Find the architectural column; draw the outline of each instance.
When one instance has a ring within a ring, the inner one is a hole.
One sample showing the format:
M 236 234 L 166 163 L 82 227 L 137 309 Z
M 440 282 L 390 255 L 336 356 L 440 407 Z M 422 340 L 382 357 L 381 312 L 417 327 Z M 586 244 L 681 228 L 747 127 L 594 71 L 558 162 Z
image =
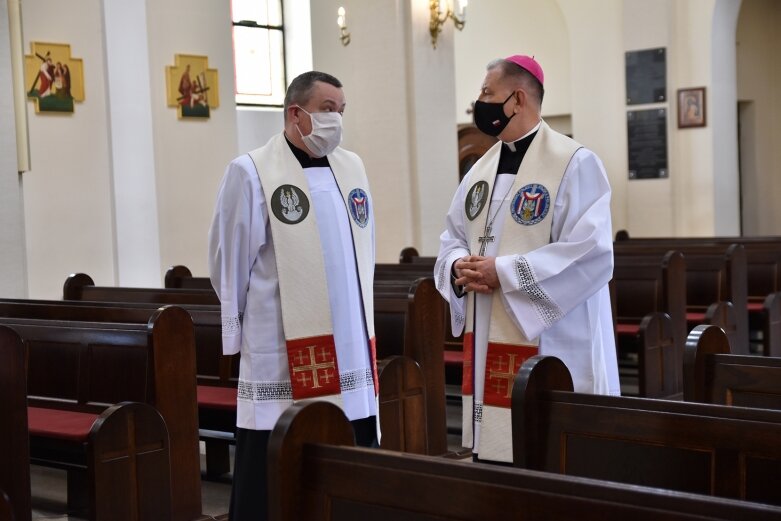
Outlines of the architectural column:
M 0 224 L 0 290 L 0 297 L 9 298 L 27 298 L 26 244 L 25 239 L 23 195 L 21 178 L 17 166 L 17 153 L 14 104 L 13 99 L 13 84 L 11 68 L 11 48 L 9 36 L 9 13 L 7 1 L 16 0 L 0 0 L 0 35 L 4 36 L 0 41 Z
M 161 282 L 161 263 L 152 114 L 152 107 L 146 5 L 145 1 L 127 2 L 103 0 L 104 28 L 106 56 L 106 74 L 113 188 L 115 259 L 117 284 L 123 286 L 159 286 Z

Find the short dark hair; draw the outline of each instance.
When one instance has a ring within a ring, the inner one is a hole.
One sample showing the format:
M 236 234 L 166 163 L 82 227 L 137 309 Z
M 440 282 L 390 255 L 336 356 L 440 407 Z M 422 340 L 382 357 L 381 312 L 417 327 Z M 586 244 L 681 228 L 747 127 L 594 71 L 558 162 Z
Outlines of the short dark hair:
M 502 76 L 518 83 L 535 96 L 541 107 L 544 96 L 544 87 L 537 78 L 524 68 L 516 64 L 503 59 L 497 59 L 490 62 L 487 67 L 487 71 L 498 67 L 502 71 Z
M 284 117 L 287 118 L 287 109 L 292 105 L 303 105 L 307 103 L 311 97 L 311 93 L 315 83 L 319 81 L 332 85 L 338 88 L 342 88 L 342 83 L 335 77 L 327 73 L 316 71 L 309 71 L 298 76 L 292 80 L 287 89 L 284 101 Z

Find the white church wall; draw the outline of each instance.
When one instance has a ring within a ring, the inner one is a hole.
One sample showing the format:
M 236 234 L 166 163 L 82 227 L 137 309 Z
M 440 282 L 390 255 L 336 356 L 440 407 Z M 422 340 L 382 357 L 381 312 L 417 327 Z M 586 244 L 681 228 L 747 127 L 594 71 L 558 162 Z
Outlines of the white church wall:
M 623 12 L 621 0 L 584 1 L 580 0 L 556 0 L 566 21 L 569 45 L 570 82 L 572 121 L 572 133 L 574 138 L 595 152 L 602 160 L 612 188 L 612 204 L 613 230 L 627 227 L 629 216 L 626 200 L 627 184 L 626 129 L 623 39 Z
M 230 8 L 229 2 L 215 2 L 211 0 L 168 0 L 164 2 L 149 0 L 147 6 L 150 76 L 152 88 L 152 117 L 155 148 L 155 169 L 158 204 L 161 267 L 160 278 L 168 265 L 185 264 L 196 275 L 207 276 L 208 233 L 219 183 L 229 162 L 238 154 L 236 108 L 233 96 L 234 85 Z M 210 118 L 204 121 L 178 120 L 175 108 L 166 106 L 165 66 L 174 64 L 175 54 L 208 55 L 210 68 L 218 69 L 219 79 L 220 107 L 210 111 Z
M 372 2 L 319 0 L 311 4 L 313 60 L 314 68 L 332 73 L 344 83 L 347 105 L 344 120 L 344 146 L 360 155 L 364 161 L 374 197 L 377 227 L 377 257 L 379 262 L 396 262 L 401 247 L 416 246 L 425 255 L 435 255 L 449 202 L 458 183 L 452 25 L 441 35 L 437 50 L 432 48 L 428 34 L 428 3 L 410 0 Z M 343 48 L 335 22 L 337 9 L 341 4 L 346 8 L 348 29 L 352 37 L 351 44 Z
M 564 18 L 555 0 L 477 0 L 467 4 L 465 29 L 454 34 L 457 117 L 458 123 L 472 123 L 472 115 L 466 111 L 477 97 L 485 72 L 485 67 L 491 60 L 517 54 L 534 55 L 542 66 L 545 74 L 545 97 L 543 105 L 543 116 L 570 115 L 572 95 L 571 91 L 570 42 Z
M 668 165 L 669 177 L 664 179 L 627 181 L 628 230 L 634 236 L 689 236 L 734 235 L 739 233 L 738 198 L 733 196 L 738 191 L 736 115 L 736 93 L 734 83 L 734 13 L 730 15 L 739 3 L 734 0 L 694 0 L 686 2 L 661 1 L 651 3 L 640 0 L 624 0 L 624 19 L 625 49 L 630 50 L 663 47 L 667 49 L 667 101 L 651 106 L 666 108 L 668 116 Z M 677 115 L 677 92 L 679 88 L 706 87 L 706 127 L 678 128 Z
M 729 83 L 718 79 L 724 77 L 726 64 L 712 65 L 715 0 L 697 0 L 690 2 L 627 0 L 616 2 L 583 2 L 572 0 L 558 0 L 569 26 L 572 52 L 573 132 L 577 138 L 595 150 L 605 162 L 613 189 L 613 217 L 615 229 L 626 228 L 635 236 L 732 234 L 736 231 L 736 203 L 723 197 L 735 186 L 736 172 L 734 164 L 737 137 L 729 135 L 730 111 L 734 114 L 734 94 L 730 103 Z M 627 180 L 627 162 L 626 111 L 631 110 L 663 108 L 667 110 L 668 162 L 669 177 L 660 179 Z M 667 100 L 660 103 L 629 106 L 625 104 L 624 51 L 664 47 L 667 53 Z M 678 129 L 676 93 L 679 88 L 705 86 L 709 96 L 717 95 L 718 102 L 708 99 L 708 127 Z M 718 41 L 730 38 L 729 31 L 717 23 Z M 721 53 L 729 63 L 727 51 L 722 47 Z M 713 165 L 717 157 L 721 167 Z
M 25 238 L 23 200 L 21 182 L 17 169 L 16 131 L 14 123 L 15 117 L 13 98 L 10 42 L 8 38 L 0 38 L 0 224 L 0 296 L 4 297 L 23 298 L 27 296 L 27 281 L 25 261 Z M 6 0 L 0 0 L 0 34 L 9 35 L 9 24 L 7 4 Z
M 70 272 L 86 272 L 99 284 L 112 284 L 115 280 L 110 148 L 106 130 L 108 121 L 106 92 L 102 13 L 100 0 L 73 0 L 66 10 L 58 0 L 25 0 L 22 5 L 23 30 L 25 53 L 30 53 L 30 41 L 70 44 L 72 56 L 84 59 L 85 101 L 75 103 L 75 112 L 69 115 L 36 115 L 33 103 L 27 103 L 32 170 L 23 176 L 29 294 L 31 298 L 61 298 L 63 283 Z
M 776 204 L 781 197 L 781 149 L 778 145 L 781 140 L 781 62 L 778 58 L 781 54 L 781 33 L 777 30 L 781 23 L 781 5 L 775 0 L 742 0 L 737 30 L 737 78 L 738 98 L 741 103 L 741 168 L 744 233 L 748 235 L 781 235 L 781 205 Z

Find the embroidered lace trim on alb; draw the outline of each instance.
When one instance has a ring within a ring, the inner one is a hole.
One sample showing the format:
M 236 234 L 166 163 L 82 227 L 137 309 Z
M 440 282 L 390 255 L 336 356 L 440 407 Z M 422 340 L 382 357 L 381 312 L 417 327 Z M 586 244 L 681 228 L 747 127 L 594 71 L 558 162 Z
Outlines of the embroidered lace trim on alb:
M 481 402 L 476 402 L 474 403 L 473 412 L 473 419 L 475 423 L 480 424 L 482 421 L 483 407 L 483 403 Z
M 239 380 L 238 387 L 238 400 L 257 402 L 276 401 L 288 401 L 292 400 L 292 389 L 290 381 L 254 382 Z M 342 392 L 349 392 L 369 388 L 374 386 L 373 375 L 371 369 L 365 368 L 345 372 L 340 374 L 340 387 Z
M 515 264 L 516 274 L 518 281 L 518 288 L 526 293 L 529 297 L 539 317 L 548 328 L 561 318 L 562 314 L 560 309 L 536 282 L 533 270 L 531 266 L 523 256 L 519 255 L 515 257 Z

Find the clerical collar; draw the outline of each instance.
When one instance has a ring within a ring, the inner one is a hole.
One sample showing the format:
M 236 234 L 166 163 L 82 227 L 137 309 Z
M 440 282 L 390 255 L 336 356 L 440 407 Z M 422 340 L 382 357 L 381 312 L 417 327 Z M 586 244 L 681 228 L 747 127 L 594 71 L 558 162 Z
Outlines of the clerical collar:
M 524 156 L 537 133 L 540 125 L 539 122 L 532 130 L 520 139 L 514 142 L 506 143 L 502 144 L 497 174 L 509 174 L 516 175 Z
M 312 158 L 304 151 L 295 146 L 285 135 L 285 139 L 291 150 L 303 169 L 317 167 L 331 167 L 326 156 L 319 158 Z

